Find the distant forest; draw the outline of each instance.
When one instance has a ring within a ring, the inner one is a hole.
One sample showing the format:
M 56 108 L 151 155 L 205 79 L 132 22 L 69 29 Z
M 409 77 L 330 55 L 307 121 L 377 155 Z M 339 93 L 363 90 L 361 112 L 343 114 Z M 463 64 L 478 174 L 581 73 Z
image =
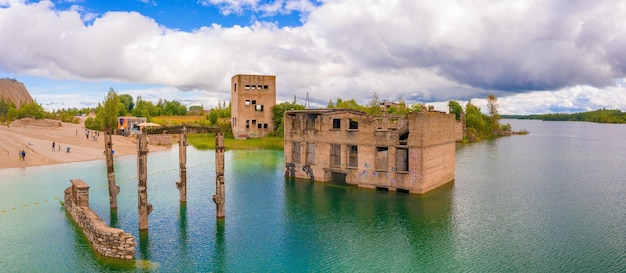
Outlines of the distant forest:
M 511 119 L 527 119 L 549 121 L 581 121 L 601 123 L 607 123 L 626 124 L 626 112 L 623 112 L 617 109 L 613 110 L 607 109 L 594 110 L 596 111 L 582 112 L 569 114 L 559 113 L 546 114 L 534 115 L 502 115 L 502 118 Z

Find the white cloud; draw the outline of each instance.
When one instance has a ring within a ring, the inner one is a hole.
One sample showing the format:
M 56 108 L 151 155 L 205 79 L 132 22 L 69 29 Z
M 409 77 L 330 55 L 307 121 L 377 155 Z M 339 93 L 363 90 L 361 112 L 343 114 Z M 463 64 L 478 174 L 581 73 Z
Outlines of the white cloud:
M 487 1 L 407 1 L 361 0 L 326 1 L 319 6 L 305 0 L 291 0 L 264 2 L 257 0 L 200 0 L 198 4 L 219 6 L 225 15 L 250 10 L 264 14 L 304 12 L 304 26 L 279 28 L 276 24 L 257 21 L 248 26 L 223 27 L 216 23 L 190 32 L 163 28 L 153 19 L 134 12 L 111 12 L 95 17 L 76 6 L 68 10 L 56 10 L 51 2 L 27 3 L 19 1 L 0 0 L 0 29 L 0 37 L 11 37 L 10 42 L 0 43 L 0 71 L 43 77 L 89 81 L 100 80 L 151 84 L 171 87 L 154 92 L 180 92 L 188 89 L 209 96 L 212 101 L 229 99 L 229 77 L 242 73 L 277 74 L 279 100 L 290 100 L 295 95 L 303 99 L 308 92 L 312 101 L 321 105 L 340 97 L 366 103 L 375 91 L 381 98 L 394 100 L 402 96 L 408 103 L 483 98 L 491 92 L 500 98 L 503 111 L 514 113 L 534 113 L 552 109 L 578 109 L 582 107 L 625 107 L 624 87 L 613 86 L 614 79 L 626 77 L 626 19 L 626 6 L 608 0 L 600 1 Z M 509 100 L 519 105 L 505 106 Z M 556 90 L 556 92 L 540 92 L 536 90 Z
M 307 13 L 313 10 L 316 6 L 312 1 L 306 0 L 276 0 L 272 1 L 250 0 L 198 0 L 197 3 L 203 6 L 218 6 L 223 15 L 238 14 L 242 14 L 244 11 L 249 10 L 256 12 L 261 12 L 261 16 L 272 16 L 278 14 L 287 14 L 294 11 L 303 13 Z

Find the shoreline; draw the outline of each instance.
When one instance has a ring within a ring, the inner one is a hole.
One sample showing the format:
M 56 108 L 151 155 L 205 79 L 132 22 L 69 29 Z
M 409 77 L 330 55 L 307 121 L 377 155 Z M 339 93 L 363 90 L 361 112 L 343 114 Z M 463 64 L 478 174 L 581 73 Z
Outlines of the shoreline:
M 105 159 L 104 152 L 104 137 L 102 133 L 90 131 L 88 136 L 83 123 L 68 123 L 55 120 L 37 120 L 27 118 L 13 121 L 9 126 L 0 126 L 0 169 L 21 169 L 31 167 Z M 112 135 L 114 157 L 137 154 L 136 138 Z M 170 149 L 170 146 L 149 145 L 149 151 L 158 151 Z M 19 153 L 23 149 L 26 153 L 25 160 L 20 160 Z M 52 147 L 53 141 L 55 143 L 53 152 Z M 70 151 L 66 151 L 69 145 Z

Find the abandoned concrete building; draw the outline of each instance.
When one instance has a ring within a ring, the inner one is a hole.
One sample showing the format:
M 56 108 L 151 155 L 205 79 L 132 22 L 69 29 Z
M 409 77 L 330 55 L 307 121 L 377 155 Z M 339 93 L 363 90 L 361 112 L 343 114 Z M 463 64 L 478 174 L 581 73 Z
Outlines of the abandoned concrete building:
M 272 113 L 271 108 L 276 104 L 276 77 L 272 75 L 243 75 L 239 74 L 231 77 L 231 126 L 233 134 L 236 139 L 241 139 L 257 137 L 261 137 L 274 130 L 274 126 L 272 120 Z
M 284 112 L 284 156 L 286 176 L 325 182 L 354 185 L 361 187 L 385 189 L 392 191 L 405 191 L 410 193 L 423 194 L 455 179 L 455 115 L 441 112 L 430 112 L 412 113 L 406 116 L 386 115 L 369 115 L 363 112 L 345 109 L 310 109 Z

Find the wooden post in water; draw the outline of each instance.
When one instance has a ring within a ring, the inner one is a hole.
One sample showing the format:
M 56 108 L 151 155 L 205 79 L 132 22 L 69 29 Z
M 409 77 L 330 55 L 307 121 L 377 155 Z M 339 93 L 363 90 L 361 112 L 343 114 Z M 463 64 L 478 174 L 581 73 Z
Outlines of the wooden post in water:
M 216 193 L 213 197 L 213 200 L 216 204 L 216 218 L 225 218 L 225 199 L 224 176 L 224 133 L 220 132 L 216 134 L 215 157 L 216 155 Z
M 115 182 L 115 178 L 113 160 L 112 138 L 110 128 L 106 126 L 105 131 L 105 152 L 107 171 L 108 185 L 110 200 L 110 209 L 114 210 L 118 208 L 117 201 L 117 196 L 120 191 L 119 185 L 118 187 Z
M 148 203 L 147 192 L 147 156 L 148 150 L 147 145 L 148 143 L 146 134 L 143 133 L 137 137 L 138 152 L 137 165 L 138 189 L 138 222 L 139 230 L 148 230 L 148 216 L 153 210 L 152 204 Z
M 186 177 L 187 179 L 186 172 L 186 128 L 183 124 L 181 132 L 179 136 L 179 161 L 180 177 L 180 181 L 176 183 L 176 187 L 178 188 L 180 196 L 180 202 L 185 204 L 186 200 Z

